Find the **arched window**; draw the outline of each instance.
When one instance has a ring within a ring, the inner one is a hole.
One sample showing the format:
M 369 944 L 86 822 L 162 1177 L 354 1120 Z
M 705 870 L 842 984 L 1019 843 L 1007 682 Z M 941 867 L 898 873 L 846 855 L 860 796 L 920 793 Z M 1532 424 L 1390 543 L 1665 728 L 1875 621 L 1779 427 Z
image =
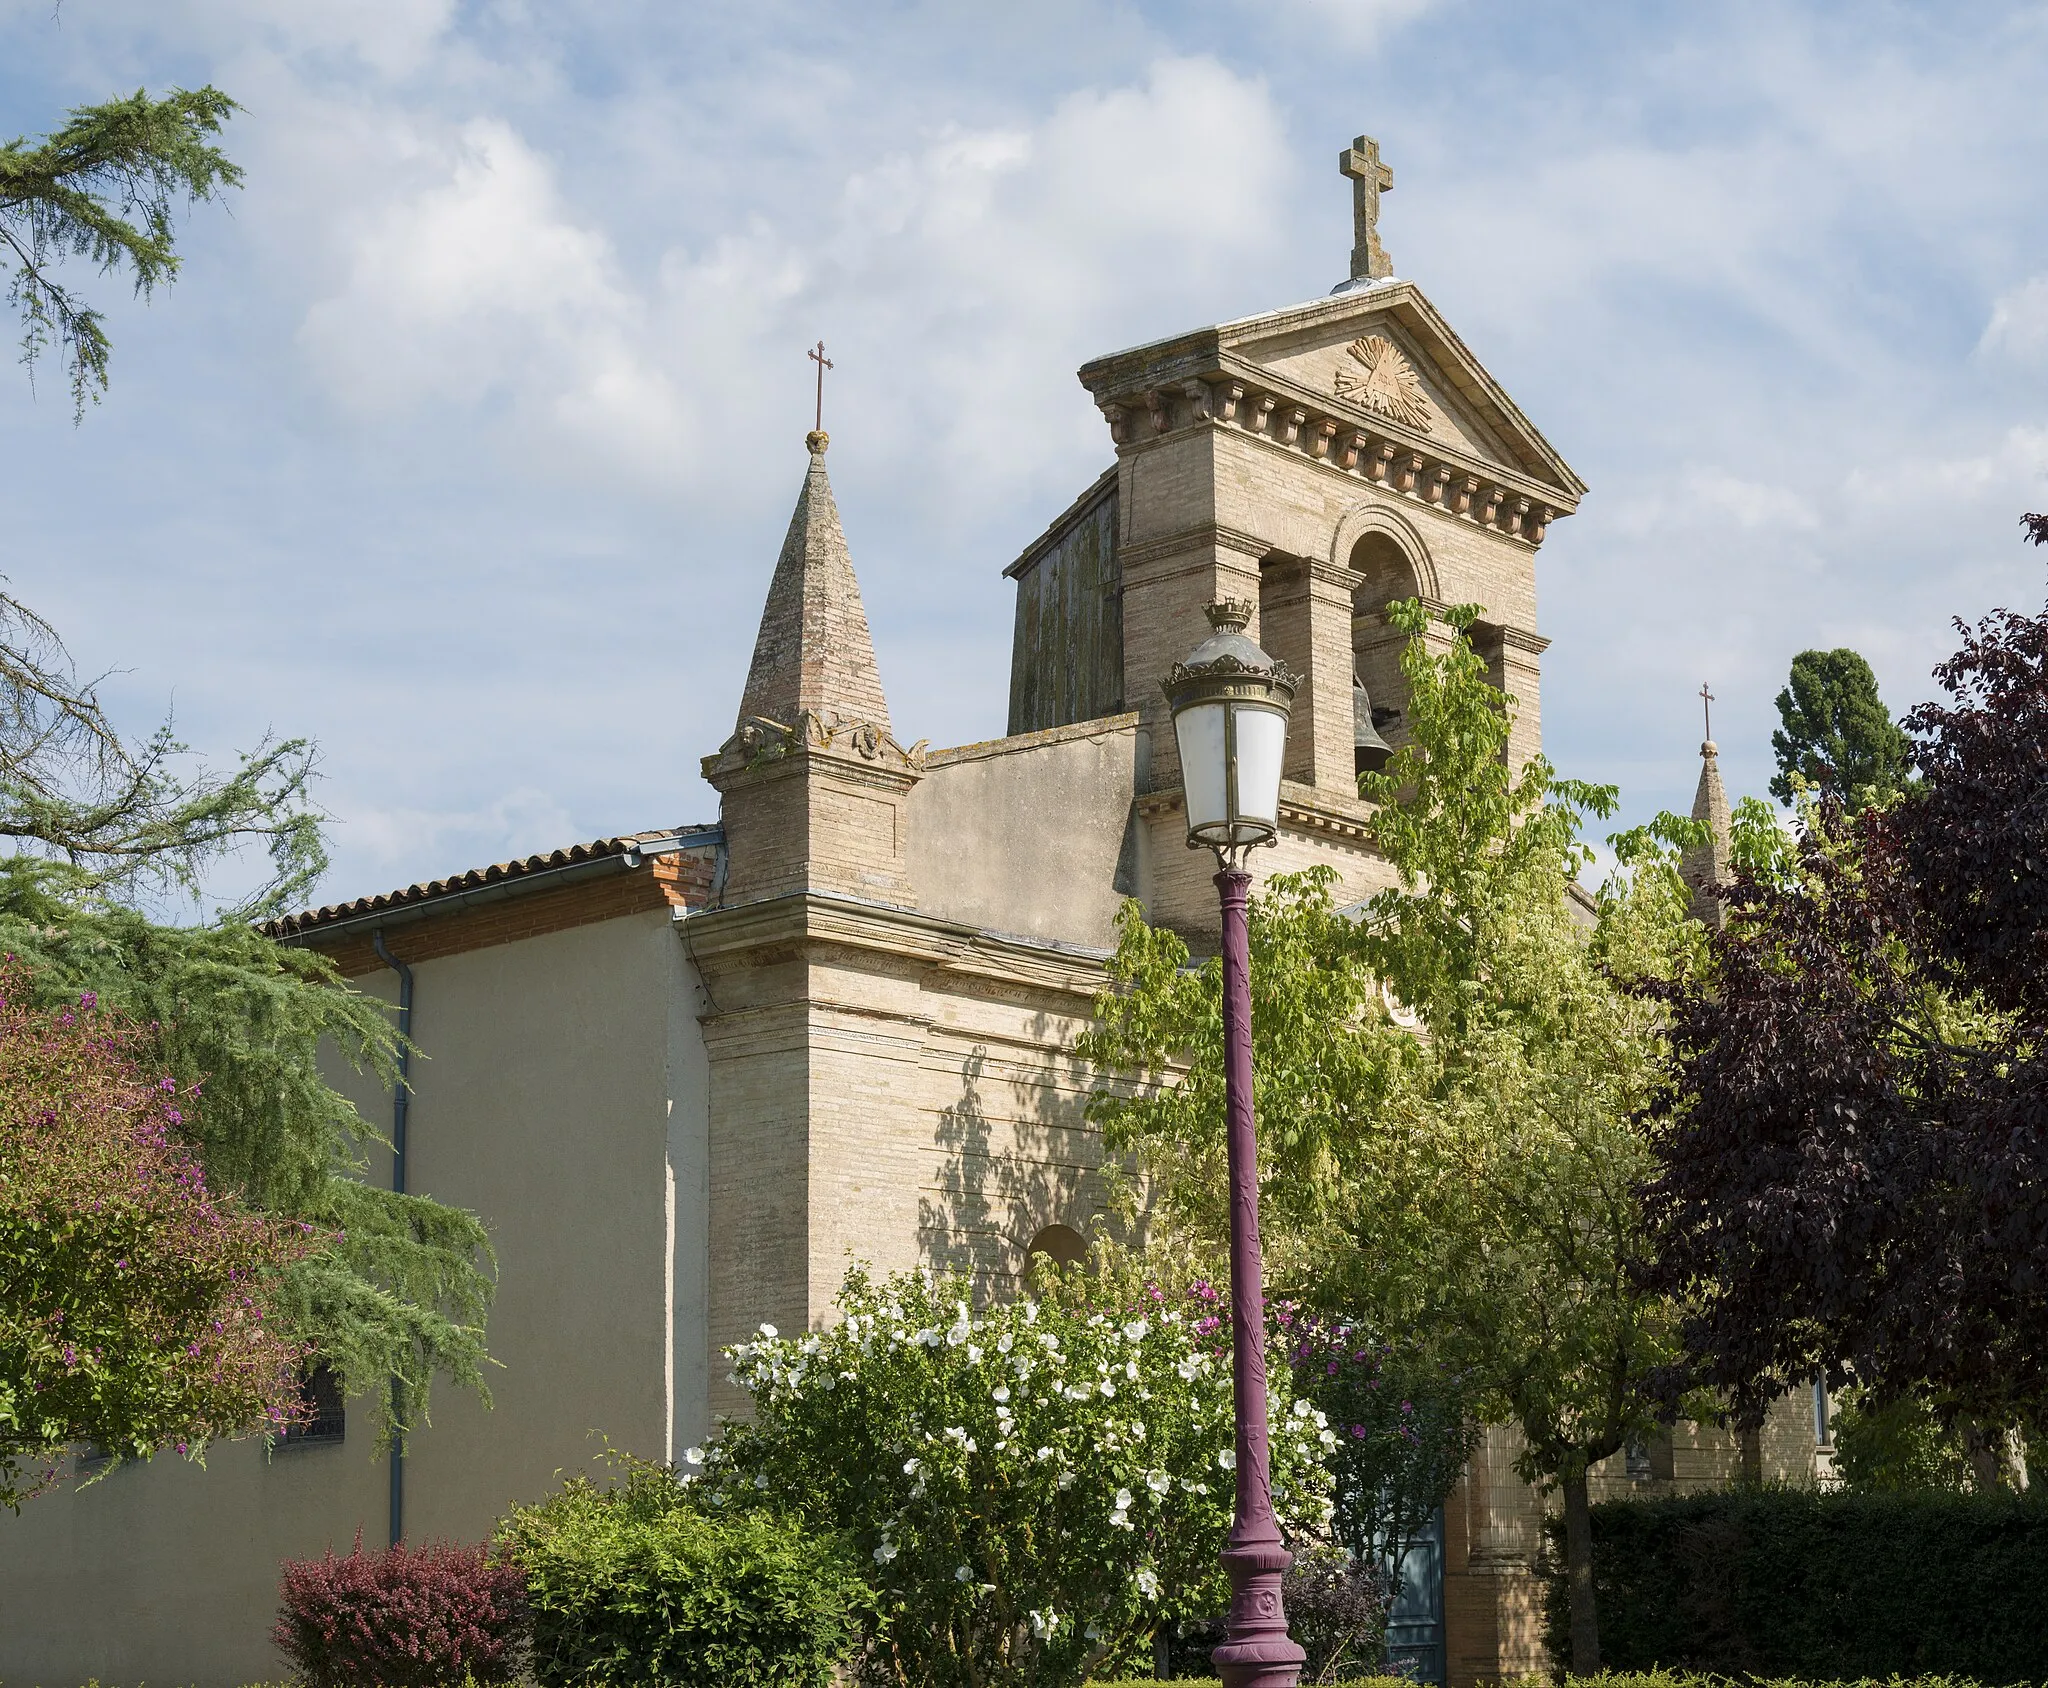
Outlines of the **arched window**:
M 1399 664 L 1407 637 L 1386 624 L 1385 611 L 1391 603 L 1421 595 L 1416 572 L 1404 548 L 1389 533 L 1376 530 L 1365 533 L 1352 547 L 1348 564 L 1362 578 L 1353 595 L 1353 647 L 1356 676 L 1369 694 L 1374 726 L 1384 740 L 1396 748 L 1408 741 L 1404 718 L 1408 692 Z
M 1079 1262 L 1085 1258 L 1086 1246 L 1083 1238 L 1075 1229 L 1062 1224 L 1051 1224 L 1040 1229 L 1032 1239 L 1027 1250 L 1027 1272 L 1041 1254 L 1063 1268 Z

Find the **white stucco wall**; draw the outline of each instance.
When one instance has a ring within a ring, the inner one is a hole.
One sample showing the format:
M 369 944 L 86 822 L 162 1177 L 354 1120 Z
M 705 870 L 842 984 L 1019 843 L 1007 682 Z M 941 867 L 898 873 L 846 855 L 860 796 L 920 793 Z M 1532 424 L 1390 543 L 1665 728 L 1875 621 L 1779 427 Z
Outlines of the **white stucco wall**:
M 415 1064 L 409 1187 L 480 1212 L 499 1252 L 500 1282 L 490 1326 L 492 1411 L 444 1383 L 434 1393 L 432 1426 L 412 1438 L 405 1465 L 407 1539 L 481 1540 L 509 1503 L 537 1498 L 600 1452 L 599 1431 L 617 1446 L 654 1459 L 705 1433 L 704 1303 L 706 1075 L 694 974 L 665 913 L 644 913 L 416 964 L 415 1037 L 428 1058 Z M 369 1413 L 353 1404 L 345 1443 L 266 1452 L 261 1443 L 217 1447 L 202 1471 L 172 1457 L 117 1471 L 89 1490 L 44 1495 L 0 1522 L 0 1682 L 72 1687 L 81 1682 L 231 1685 L 278 1678 L 284 1666 L 269 1644 L 280 1560 L 386 1541 L 388 1464 L 372 1460 Z M 389 1096 L 341 1066 L 335 1079 L 381 1127 L 389 1122 Z M 389 999 L 395 981 L 388 973 L 361 982 Z M 389 1181 L 389 1152 L 377 1151 L 371 1175 Z M 395 928 L 388 941 L 404 957 L 406 931 Z

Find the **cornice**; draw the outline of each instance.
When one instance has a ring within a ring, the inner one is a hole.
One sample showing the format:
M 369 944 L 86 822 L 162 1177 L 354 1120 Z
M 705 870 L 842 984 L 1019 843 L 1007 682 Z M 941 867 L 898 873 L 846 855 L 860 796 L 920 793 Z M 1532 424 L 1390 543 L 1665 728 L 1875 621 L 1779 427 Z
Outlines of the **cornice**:
M 1102 987 L 1109 951 L 995 932 L 885 904 L 807 890 L 682 916 L 675 921 L 698 965 L 740 962 L 750 951 L 831 947 L 891 955 L 940 972 L 1030 988 L 1058 995 L 1092 998 Z
M 1278 815 L 1284 831 L 1341 839 L 1353 844 L 1370 845 L 1369 821 L 1376 807 L 1361 800 L 1348 801 L 1295 781 L 1282 781 Z M 1181 787 L 1145 793 L 1136 800 L 1139 813 L 1148 818 L 1182 812 L 1186 801 Z
M 1192 384 L 1229 376 L 1268 388 L 1278 379 L 1269 366 L 1251 361 L 1248 351 L 1284 340 L 1324 335 L 1338 326 L 1389 318 L 1415 339 L 1446 384 L 1493 428 L 1504 427 L 1508 449 L 1521 461 L 1539 500 L 1568 515 L 1583 495 L 1586 486 L 1412 281 L 1390 280 L 1371 289 L 1335 294 L 1151 342 L 1088 361 L 1077 374 L 1099 406 L 1124 412 L 1151 411 L 1159 432 L 1157 410 L 1171 405 L 1174 394 Z M 1329 399 L 1314 393 L 1314 405 L 1328 409 Z M 1347 406 L 1338 416 L 1356 422 L 1356 413 Z M 1297 387 L 1291 391 L 1298 404 L 1303 396 Z
M 1119 545 L 1117 554 L 1119 566 L 1127 573 L 1150 562 L 1173 557 L 1205 548 L 1230 550 L 1253 559 L 1263 559 L 1273 548 L 1270 542 L 1251 532 L 1222 524 L 1211 522 L 1196 525 L 1142 542 Z
M 1211 375 L 1139 394 L 1148 408 L 1112 398 L 1101 402 L 1121 459 L 1181 443 L 1196 429 L 1228 431 L 1294 463 L 1384 492 L 1530 548 L 1540 546 L 1551 522 L 1575 511 L 1577 495 L 1299 384 L 1273 370 L 1225 354 Z M 1190 397 L 1186 389 L 1199 389 L 1203 397 Z

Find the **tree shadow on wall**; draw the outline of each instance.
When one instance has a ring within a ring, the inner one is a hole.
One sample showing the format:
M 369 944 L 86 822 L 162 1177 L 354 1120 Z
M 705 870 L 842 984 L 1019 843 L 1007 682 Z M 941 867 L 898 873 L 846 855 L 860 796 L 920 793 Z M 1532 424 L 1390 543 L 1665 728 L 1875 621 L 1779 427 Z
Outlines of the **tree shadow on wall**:
M 962 1064 L 960 1095 L 938 1115 L 936 1142 L 942 1153 L 934 1184 L 919 1200 L 919 1250 L 924 1263 L 935 1271 L 960 1271 L 972 1277 L 977 1302 L 1008 1298 L 1021 1289 L 1032 1243 L 1054 1226 L 1086 1239 L 1105 1210 L 1100 1132 L 1082 1117 L 1091 1081 L 1086 1069 L 1068 1053 L 1053 1050 L 1050 1016 L 1036 1016 L 1031 1033 L 1045 1054 L 992 1055 L 988 1044 L 976 1043 Z

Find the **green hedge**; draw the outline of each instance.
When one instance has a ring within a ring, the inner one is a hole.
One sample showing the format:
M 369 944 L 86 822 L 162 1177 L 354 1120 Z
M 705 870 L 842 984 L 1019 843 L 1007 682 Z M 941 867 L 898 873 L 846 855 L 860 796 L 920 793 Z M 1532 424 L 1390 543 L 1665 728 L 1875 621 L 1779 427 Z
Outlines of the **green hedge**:
M 1604 1664 L 1619 1672 L 1671 1669 L 1756 1677 L 1838 1681 L 1951 1674 L 1989 1685 L 2048 1682 L 2048 1502 L 2006 1495 L 1855 1494 L 1767 1490 L 1601 1503 L 1592 1509 L 1595 1585 Z M 1548 1639 L 1554 1658 L 1570 1656 L 1560 1523 L 1553 1522 L 1546 1563 Z
M 767 1512 L 710 1518 L 697 1512 L 685 1487 L 667 1470 L 628 1461 L 625 1481 L 606 1487 L 579 1476 L 543 1503 L 515 1510 L 499 1527 L 498 1543 L 526 1572 L 532 1638 L 531 1677 L 545 1688 L 656 1684 L 672 1688 L 830 1688 L 835 1666 L 851 1652 L 872 1595 L 842 1540 Z

